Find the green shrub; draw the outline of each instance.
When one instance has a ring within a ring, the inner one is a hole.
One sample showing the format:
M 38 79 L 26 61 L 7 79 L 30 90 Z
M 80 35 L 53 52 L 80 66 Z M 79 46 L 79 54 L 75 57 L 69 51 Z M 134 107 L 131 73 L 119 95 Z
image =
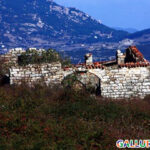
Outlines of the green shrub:
M 18 64 L 22 66 L 24 66 L 30 64 L 35 64 L 48 63 L 57 62 L 57 61 L 61 62 L 63 66 L 68 65 L 70 65 L 71 64 L 69 59 L 70 58 L 64 57 L 57 52 L 55 51 L 57 50 L 49 49 L 41 52 L 36 51 L 38 50 L 28 50 L 24 53 L 21 54 L 18 58 Z
M 19 56 L 18 61 L 19 65 L 24 65 L 33 64 L 48 63 L 55 62 L 60 60 L 60 57 L 57 52 L 52 49 L 50 49 L 46 51 L 39 52 L 35 50 L 28 50 L 24 53 Z

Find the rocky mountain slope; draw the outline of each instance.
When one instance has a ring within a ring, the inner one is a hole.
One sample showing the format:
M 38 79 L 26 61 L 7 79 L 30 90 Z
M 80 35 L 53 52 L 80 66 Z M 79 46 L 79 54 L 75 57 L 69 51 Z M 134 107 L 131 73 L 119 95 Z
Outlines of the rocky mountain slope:
M 138 43 L 143 44 L 150 44 L 150 29 L 145 29 L 147 30 L 138 31 L 140 32 L 135 32 L 135 33 L 128 36 L 128 38 L 133 40 Z
M 15 0 L 13 1 L 7 0 L 0 2 L 0 14 L 1 14 L 0 18 L 1 22 L 0 26 L 0 30 L 2 37 L 2 43 L 4 40 L 4 45 L 9 46 L 15 45 L 25 46 L 39 44 L 37 45 L 44 44 L 48 45 L 50 42 L 55 41 L 67 41 L 67 43 L 91 42 L 104 41 L 118 41 L 127 34 L 127 32 L 119 31 L 107 27 L 96 20 L 92 18 L 86 14 L 74 8 L 66 8 L 48 0 Z
M 25 47 L 23 48 L 32 47 L 42 47 L 47 48 L 51 47 L 60 50 L 71 51 L 76 49 L 79 50 L 80 48 L 89 50 L 91 48 L 88 46 L 94 43 L 105 42 L 117 42 L 129 33 L 115 30 L 104 25 L 87 14 L 78 10 L 74 8 L 67 8 L 59 5 L 49 0 L 13 0 L 15 1 L 6 0 L 4 1 L 0 1 L 0 49 L 5 50 L 15 47 Z
M 95 59 L 106 59 L 110 56 L 115 55 L 115 48 L 122 48 L 135 42 L 131 35 L 130 38 L 128 32 L 115 30 L 104 25 L 87 14 L 81 11 L 74 8 L 68 8 L 61 6 L 50 0 L 6 0 L 4 1 L 0 1 L 0 48 L 1 52 L 7 51 L 10 48 L 21 47 L 26 48 L 30 47 L 45 48 L 54 48 L 60 51 L 64 51 L 70 56 L 74 62 L 78 62 L 82 58 L 85 53 L 91 51 L 96 56 Z M 132 40 L 127 40 L 129 38 Z

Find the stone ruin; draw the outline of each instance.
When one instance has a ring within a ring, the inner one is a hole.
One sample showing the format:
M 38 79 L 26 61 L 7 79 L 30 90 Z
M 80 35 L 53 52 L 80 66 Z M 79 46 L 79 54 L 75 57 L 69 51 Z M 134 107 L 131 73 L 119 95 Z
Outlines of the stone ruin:
M 145 96 L 150 94 L 150 65 L 149 61 L 145 59 L 141 52 L 134 46 L 131 46 L 127 48 L 125 53 L 123 53 L 119 50 L 117 50 L 116 55 L 116 59 L 109 61 L 97 62 L 93 62 L 92 54 L 85 54 L 85 62 L 80 64 L 74 65 L 71 67 L 62 67 L 60 62 L 50 63 L 52 64 L 44 63 L 39 65 L 37 64 L 30 64 L 26 66 L 21 66 L 17 65 L 18 56 L 25 51 L 21 49 L 16 49 L 9 51 L 9 53 L 2 55 L 0 59 L 6 63 L 13 62 L 14 64 L 9 70 L 10 85 L 17 84 L 26 83 L 32 86 L 35 83 L 43 83 L 47 85 L 53 85 L 57 84 L 59 85 L 70 76 L 74 75 L 78 78 L 76 84 L 79 84 L 81 86 L 92 88 L 95 90 L 96 94 L 100 95 L 104 97 L 117 99 L 120 98 L 128 98 L 137 97 L 144 98 Z M 43 50 L 44 49 L 40 49 L 39 52 Z M 32 50 L 32 48 L 28 50 Z

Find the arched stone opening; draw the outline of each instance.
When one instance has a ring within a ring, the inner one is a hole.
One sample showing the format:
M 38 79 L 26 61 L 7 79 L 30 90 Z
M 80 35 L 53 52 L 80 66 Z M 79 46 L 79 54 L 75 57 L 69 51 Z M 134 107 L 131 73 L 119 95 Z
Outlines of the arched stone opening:
M 81 83 L 83 82 L 78 79 L 78 75 L 75 73 L 71 73 L 73 74 L 70 74 L 63 79 L 62 84 L 64 87 L 75 88 L 81 89 L 85 88 L 85 87 L 84 83 Z
M 96 75 L 92 73 L 88 72 L 87 72 L 85 76 L 85 80 L 82 75 L 82 79 L 80 80 L 84 80 L 86 87 L 90 92 L 97 95 L 97 96 L 101 96 L 101 79 Z
M 96 75 L 92 73 L 88 72 L 78 72 L 74 73 L 64 78 L 63 82 L 61 83 L 69 84 L 66 86 L 73 86 L 78 88 L 79 89 L 84 88 L 89 91 L 89 92 L 98 95 L 96 96 L 101 96 L 101 79 Z

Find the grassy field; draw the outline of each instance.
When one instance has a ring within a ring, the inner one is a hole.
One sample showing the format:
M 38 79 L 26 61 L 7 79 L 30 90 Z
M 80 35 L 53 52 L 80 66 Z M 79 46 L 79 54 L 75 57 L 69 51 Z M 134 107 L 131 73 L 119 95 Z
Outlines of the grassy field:
M 77 92 L 71 89 L 55 87 L 54 88 L 37 86 L 34 88 L 30 88 L 26 86 L 15 87 L 16 86 L 4 86 L 0 88 L 0 150 L 112 150 L 116 150 L 116 141 L 119 139 L 150 139 L 150 96 L 142 100 L 135 99 L 131 100 L 120 100 L 114 101 L 98 97 L 92 97 L 88 92 L 84 91 Z

